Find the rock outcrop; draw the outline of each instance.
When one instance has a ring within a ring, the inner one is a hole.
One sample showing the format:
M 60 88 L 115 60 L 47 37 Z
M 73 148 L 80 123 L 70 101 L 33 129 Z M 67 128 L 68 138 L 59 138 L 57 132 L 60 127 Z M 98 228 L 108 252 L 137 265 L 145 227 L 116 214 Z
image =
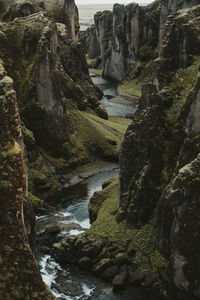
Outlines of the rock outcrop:
M 88 30 L 88 37 L 89 53 L 91 53 L 91 48 L 94 50 L 92 46 L 92 42 L 96 35 L 100 46 L 100 53 L 102 58 L 103 70 L 104 70 L 103 75 L 105 78 L 109 78 L 120 83 L 123 80 L 130 70 L 130 68 L 136 61 L 140 59 L 145 61 L 156 56 L 156 47 L 158 43 L 159 19 L 159 9 L 160 5 L 158 1 L 156 2 L 145 7 L 140 7 L 138 4 L 132 3 L 126 6 L 117 4 L 114 5 L 113 12 L 108 11 L 98 12 L 94 18 L 96 31 L 92 30 L 93 29 Z
M 165 0 L 156 1 L 149 5 L 145 6 L 140 6 L 135 3 L 131 3 L 125 6 L 124 5 L 114 4 L 112 12 L 106 11 L 97 13 L 94 18 L 96 31 L 93 27 L 87 31 L 88 41 L 88 54 L 90 58 L 95 58 L 96 46 L 100 44 L 100 55 L 102 58 L 103 76 L 117 82 L 122 82 L 125 78 L 130 77 L 131 72 L 132 69 L 136 68 L 138 63 L 143 63 L 144 65 L 152 59 L 154 59 L 159 56 L 162 48 L 163 40 L 163 32 L 165 24 L 169 15 L 174 14 L 181 9 L 190 8 L 193 6 L 198 5 L 198 0 L 182 1 L 177 0 L 173 1 Z M 93 44 L 93 42 L 97 38 L 98 43 Z M 135 77 L 134 73 L 132 77 Z
M 170 263 L 172 270 L 171 278 L 178 291 L 178 296 L 199 299 L 200 295 L 199 270 L 199 253 L 200 249 L 199 236 L 200 231 L 198 218 L 200 211 L 199 184 L 199 133 L 200 129 L 197 115 L 199 111 L 199 56 L 198 52 L 199 44 L 198 36 L 200 31 L 199 23 L 200 5 L 190 9 L 184 9 L 168 17 L 164 28 L 162 46 L 159 57 L 154 63 L 153 83 L 144 86 L 138 109 L 132 123 L 127 130 L 120 154 L 120 206 L 121 210 L 118 216 L 119 221 L 126 219 L 129 227 L 141 229 L 153 219 L 157 219 L 158 234 L 157 239 L 157 248 Z
M 23 299 L 27 298 L 36 299 L 54 299 L 54 297 L 43 283 L 35 258 L 28 242 L 27 232 L 24 223 L 23 203 L 27 201 L 28 197 L 27 180 L 27 170 L 25 160 L 24 146 L 22 137 L 21 126 L 17 102 L 16 93 L 13 88 L 13 80 L 7 76 L 3 66 L 2 61 L 0 61 L 0 141 L 0 199 L 0 237 L 1 241 L 0 252 L 0 299 Z
M 94 25 L 87 29 L 87 34 L 86 38 L 87 40 L 86 42 L 87 46 L 87 50 L 88 58 L 91 59 L 97 58 L 100 54 L 100 47 L 99 42 L 97 38 L 96 30 Z
M 81 126 L 93 129 L 94 127 L 80 112 L 88 108 L 104 119 L 108 118 L 106 111 L 100 104 L 99 100 L 103 93 L 93 85 L 88 72 L 84 46 L 77 40 L 77 35 L 72 26 L 66 22 L 74 22 L 77 17 L 76 8 L 73 1 L 63 1 L 57 2 L 62 9 L 65 3 L 65 10 L 61 9 L 62 13 L 73 15 L 74 21 L 59 17 L 57 21 L 66 23 L 56 23 L 51 13 L 50 5 L 56 4 L 54 0 L 42 5 L 43 11 L 32 14 L 22 17 L 23 14 L 13 20 L 15 15 L 10 14 L 8 18 L 11 22 L 2 22 L 0 33 L 0 54 L 5 63 L 8 74 L 12 75 L 18 98 L 20 113 L 24 124 L 23 128 L 24 138 L 28 150 L 30 191 L 38 197 L 47 197 L 49 192 L 52 193 L 60 188 L 67 180 L 65 175 L 71 167 L 77 167 L 90 161 L 91 145 L 85 146 L 86 142 L 77 132 Z M 9 1 L 7 5 L 8 11 L 17 2 Z M 52 5 L 52 12 L 57 11 Z M 74 135 L 79 135 L 79 138 L 74 138 Z M 6 5 L 4 1 L 0 5 Z M 90 124 L 85 125 L 86 121 Z M 107 151 L 110 145 L 103 153 Z M 2 10 L 3 14 L 6 10 Z
M 57 0 L 59 1 L 51 0 L 50 1 L 46 0 L 42 1 L 38 0 L 22 0 L 18 1 L 14 0 L 1 0 L 0 3 L 1 11 L 0 18 L 4 21 L 11 21 L 17 18 L 29 16 L 29 15 L 40 12 L 40 15 L 47 14 L 51 17 L 57 22 L 65 24 L 67 28 L 67 37 L 73 40 L 77 40 L 79 35 L 79 23 L 78 10 L 75 4 L 75 0 Z
M 160 16 L 159 35 L 159 51 L 162 47 L 163 35 L 163 31 L 166 20 L 167 22 L 167 17 L 172 14 L 176 13 L 177 11 L 181 9 L 190 8 L 194 6 L 199 4 L 200 3 L 196 0 L 189 0 L 183 1 L 179 0 L 173 1 L 167 0 L 163 0 L 161 1 Z

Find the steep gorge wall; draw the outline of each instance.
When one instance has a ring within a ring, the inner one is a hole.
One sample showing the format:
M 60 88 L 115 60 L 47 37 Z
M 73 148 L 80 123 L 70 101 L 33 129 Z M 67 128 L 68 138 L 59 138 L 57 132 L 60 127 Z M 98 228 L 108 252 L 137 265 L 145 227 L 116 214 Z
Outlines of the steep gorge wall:
M 128 129 L 121 149 L 120 160 L 120 196 L 121 218 L 125 218 L 131 228 L 141 228 L 156 216 L 158 233 L 157 240 L 157 248 L 170 263 L 174 285 L 180 291 L 179 295 L 182 300 L 184 292 L 186 299 L 200 298 L 200 284 L 198 276 L 200 268 L 199 261 L 200 246 L 199 239 L 200 230 L 198 217 L 200 213 L 199 182 L 199 134 L 200 130 L 198 118 L 199 106 L 198 102 L 199 96 L 199 41 L 197 37 L 200 31 L 199 23 L 200 5 L 193 8 L 182 10 L 167 19 L 163 34 L 163 39 L 160 57 L 154 63 L 153 83 L 144 86 L 138 109 L 132 123 Z
M 79 30 L 79 21 L 78 10 L 75 4 L 75 0 L 49 0 L 51 1 L 43 0 L 45 1 L 37 0 L 18 1 L 14 0 L 1 0 L 0 5 L 1 11 L 0 16 L 3 21 L 11 21 L 16 18 L 23 17 L 36 13 L 40 12 L 46 14 L 51 17 L 57 22 L 65 24 L 67 28 L 67 37 L 73 40 L 78 40 Z
M 97 13 L 94 18 L 96 31 L 92 35 L 96 35 L 99 42 L 100 50 L 104 72 L 104 76 L 118 82 L 122 81 L 125 77 L 134 63 L 141 58 L 146 60 L 154 57 L 158 41 L 159 15 L 159 9 L 160 5 L 158 0 L 156 2 L 146 7 L 142 7 L 134 3 L 124 6 L 125 5 L 115 4 L 113 8 L 113 12 L 106 11 Z M 91 32 L 88 36 L 88 44 L 90 48 L 88 55 L 90 58 L 91 48 Z
M 25 163 L 23 138 L 22 140 L 21 122 L 19 115 L 16 93 L 13 88 L 13 81 L 5 72 L 2 61 L 0 61 L 0 142 L 0 223 L 0 237 L 1 241 L 0 252 L 0 299 L 23 299 L 27 298 L 36 299 L 54 299 L 53 295 L 49 291 L 42 281 L 38 266 L 28 241 L 27 231 L 24 224 L 24 220 L 23 203 L 28 201 L 27 170 Z
M 97 156 L 106 157 L 113 156 L 117 157 L 116 145 L 109 144 L 107 137 L 102 135 L 101 139 L 97 141 L 94 137 L 97 131 L 96 126 L 82 111 L 88 109 L 95 117 L 96 113 L 107 120 L 107 114 L 99 102 L 102 92 L 93 85 L 88 72 L 84 47 L 78 40 L 78 14 L 74 1 L 2 1 L 0 3 L 0 72 L 1 110 L 0 133 L 1 137 L 0 152 L 0 175 L 1 213 L 0 230 L 1 241 L 0 252 L 0 299 L 55 299 L 43 283 L 35 258 L 30 246 L 34 249 L 34 235 L 35 217 L 29 201 L 36 206 L 42 206 L 44 201 L 59 190 L 70 179 L 69 172 L 73 173 L 74 169 L 89 162 Z M 25 160 L 28 166 L 28 176 L 26 167 Z M 24 138 L 25 147 L 22 140 L 22 133 Z M 90 141 L 86 140 L 90 135 Z
M 30 191 L 40 199 L 57 190 L 68 180 L 67 174 L 70 168 L 74 168 L 90 161 L 90 145 L 85 146 L 85 142 L 78 139 L 73 137 L 78 134 L 79 126 L 84 120 L 80 112 L 88 108 L 103 118 L 108 118 L 107 114 L 99 102 L 102 95 L 101 91 L 93 85 L 88 72 L 84 47 L 77 39 L 78 34 L 74 31 L 77 14 L 77 9 L 73 1 L 50 1 L 41 7 L 37 5 L 36 1 L 21 1 L 18 8 L 19 2 L 13 1 L 6 2 L 2 0 L 0 4 L 4 6 L 1 17 L 7 21 L 1 22 L 0 37 L 0 55 L 4 62 L 7 70 L 14 80 L 14 84 L 18 97 L 20 113 L 24 124 L 23 129 L 24 139 L 28 150 Z M 28 3 L 36 10 L 24 12 L 24 6 Z M 67 23 L 68 17 L 64 18 L 62 14 L 66 16 L 68 11 L 73 27 Z M 56 13 L 55 18 L 51 13 Z
M 128 76 L 130 76 L 131 69 L 139 62 L 146 63 L 160 55 L 160 51 L 162 47 L 163 37 L 163 30 L 168 16 L 175 13 L 180 9 L 189 8 L 198 4 L 198 0 L 187 0 L 183 1 L 175 0 L 163 0 L 159 1 L 156 1 L 147 6 L 139 6 L 138 4 L 132 3 L 125 6 L 124 5 L 114 4 L 112 12 L 106 11 L 97 13 L 94 18 L 96 30 L 88 29 L 88 58 L 94 58 L 95 54 L 99 55 L 97 50 L 100 46 L 100 56 L 102 57 L 103 75 L 105 78 L 109 78 L 117 82 L 121 82 Z M 97 39 L 99 43 L 92 44 Z

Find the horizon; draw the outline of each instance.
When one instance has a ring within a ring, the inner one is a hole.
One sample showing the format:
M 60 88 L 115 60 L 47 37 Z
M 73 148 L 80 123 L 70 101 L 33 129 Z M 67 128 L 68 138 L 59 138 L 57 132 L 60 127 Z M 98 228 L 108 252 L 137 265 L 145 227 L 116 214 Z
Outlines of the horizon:
M 135 2 L 135 3 L 142 4 L 149 4 L 155 1 L 149 0 L 143 0 L 145 1 L 141 0 L 134 1 L 120 0 L 116 1 L 108 0 L 103 0 L 103 2 L 100 2 L 100 0 L 75 0 L 75 3 L 80 6 L 83 5 L 81 6 L 88 5 L 92 5 L 90 6 L 95 5 L 93 6 L 98 5 L 111 5 L 116 3 L 123 4 L 127 4 Z

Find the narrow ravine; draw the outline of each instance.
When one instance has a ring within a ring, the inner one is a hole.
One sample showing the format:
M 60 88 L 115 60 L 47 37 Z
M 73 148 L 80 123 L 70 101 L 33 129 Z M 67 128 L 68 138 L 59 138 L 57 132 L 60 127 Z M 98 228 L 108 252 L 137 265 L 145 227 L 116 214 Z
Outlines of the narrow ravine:
M 57 201 L 61 204 L 58 205 L 58 212 L 40 216 L 37 220 L 37 244 L 38 248 L 48 246 L 54 242 L 60 241 L 68 235 L 71 234 L 79 234 L 90 227 L 88 212 L 88 203 L 90 198 L 95 191 L 101 190 L 102 184 L 104 181 L 118 175 L 118 169 L 115 169 L 103 172 L 97 175 L 95 175 L 81 183 L 67 189 L 62 192 L 62 197 Z M 40 266 L 42 276 L 44 281 L 51 289 L 58 299 L 87 299 L 98 284 L 98 281 L 75 267 L 69 266 L 62 268 L 49 254 L 45 254 L 38 250 L 38 259 Z M 63 230 L 59 231 L 59 226 L 64 224 Z
M 104 284 L 100 281 L 85 273 L 76 267 L 70 266 L 61 267 L 50 255 L 48 250 L 54 242 L 59 242 L 68 235 L 74 235 L 82 233 L 90 227 L 88 211 L 88 206 L 89 200 L 93 193 L 102 189 L 103 182 L 118 175 L 119 171 L 115 163 L 109 169 L 101 170 L 99 174 L 94 175 L 82 182 L 67 188 L 62 191 L 56 200 L 58 211 L 39 215 L 37 219 L 36 233 L 37 237 L 37 257 L 43 279 L 58 299 L 90 299 L 95 292 L 94 300 L 101 293 L 101 289 L 112 295 L 112 286 Z M 103 90 L 104 96 L 101 101 L 110 116 L 125 117 L 131 117 L 134 113 L 136 108 L 131 103 L 127 104 L 119 104 L 110 100 L 117 96 L 116 86 L 111 82 L 95 74 L 91 74 L 92 82 Z

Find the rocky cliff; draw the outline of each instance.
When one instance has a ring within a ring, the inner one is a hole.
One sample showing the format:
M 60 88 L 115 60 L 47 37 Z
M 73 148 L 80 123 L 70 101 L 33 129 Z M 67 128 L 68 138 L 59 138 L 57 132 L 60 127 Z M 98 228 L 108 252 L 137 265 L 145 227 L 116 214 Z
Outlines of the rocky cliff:
M 101 91 L 93 85 L 88 72 L 84 46 L 78 40 L 78 19 L 77 9 L 73 1 L 46 1 L 41 2 L 33 1 L 2 1 L 0 3 L 2 8 L 1 13 L 2 19 L 0 33 L 0 56 L 4 60 L 8 73 L 12 76 L 18 97 L 20 113 L 24 124 L 23 129 L 25 143 L 28 149 L 29 171 L 29 185 L 32 199 L 38 203 L 37 199 L 32 194 L 40 198 L 46 198 L 48 194 L 57 190 L 70 179 L 66 174 L 86 163 L 90 162 L 93 157 L 112 157 L 114 152 L 115 161 L 117 159 L 116 149 L 107 140 L 107 136 L 93 142 L 93 137 L 98 131 L 90 119 L 86 118 L 82 111 L 87 109 L 94 112 L 102 118 L 107 119 L 107 114 L 99 102 L 102 95 Z M 80 133 L 81 127 L 89 129 L 84 135 Z M 102 150 L 101 154 L 97 154 L 97 148 Z M 24 9 L 29 6 L 33 9 Z
M 102 123 L 109 117 L 99 101 L 103 93 L 93 85 L 88 72 L 84 46 L 78 39 L 78 14 L 74 1 L 1 1 L 0 3 L 0 60 L 1 120 L 0 124 L 1 145 L 0 174 L 1 212 L 0 233 L 1 237 L 0 258 L 0 298 L 13 299 L 54 299 L 43 283 L 30 245 L 34 248 L 35 217 L 29 201 L 36 207 L 43 205 L 44 201 L 61 189 L 63 185 L 68 183 L 77 171 L 82 172 L 82 165 L 95 163 L 98 159 L 117 161 L 122 136 L 121 132 L 117 135 Z M 25 159 L 28 166 L 28 176 L 26 171 Z M 22 140 L 22 133 L 25 146 Z
M 1 11 L 0 16 L 3 21 L 11 21 L 15 19 L 15 18 L 24 17 L 38 12 L 47 14 L 51 17 L 57 22 L 65 24 L 67 28 L 67 37 L 77 41 L 79 32 L 79 25 L 78 10 L 75 4 L 74 0 L 61 0 L 57 1 L 53 0 L 48 1 L 46 0 L 42 1 L 38 0 L 18 1 L 14 0 L 1 0 L 0 5 Z
M 197 0 L 189 1 L 175 1 L 164 0 L 160 1 L 156 1 L 146 7 L 133 3 L 125 6 L 117 4 L 113 6 L 113 12 L 106 11 L 97 13 L 94 18 L 95 24 L 95 28 L 88 29 L 88 57 L 93 58 L 99 55 L 97 49 L 100 45 L 100 55 L 102 58 L 103 76 L 117 82 L 121 82 L 126 78 L 134 77 L 138 76 L 138 71 L 141 72 L 137 67 L 139 63 L 141 69 L 145 68 L 147 62 L 157 57 L 160 53 L 162 47 L 164 26 L 167 19 L 168 15 L 176 13 L 179 9 L 190 8 L 195 5 L 199 5 Z M 94 43 L 92 42 L 97 39 L 98 43 Z
M 24 146 L 22 137 L 21 124 L 16 97 L 16 93 L 13 88 L 13 81 L 5 72 L 2 61 L 0 61 L 0 128 L 0 170 L 0 196 L 1 200 L 0 205 L 0 237 L 1 241 L 0 254 L 0 299 L 23 299 L 27 298 L 36 299 L 55 299 L 43 283 L 34 255 L 29 244 L 27 231 L 24 224 L 23 202 L 28 206 L 28 202 L 27 170 L 25 160 Z M 29 220 L 32 218 L 29 214 Z
M 140 7 L 138 4 L 132 3 L 126 6 L 117 4 L 114 5 L 113 12 L 106 11 L 97 13 L 94 18 L 96 31 L 88 30 L 88 33 L 89 57 L 91 52 L 92 42 L 96 34 L 100 47 L 100 52 L 102 59 L 104 74 L 103 72 L 104 77 L 109 78 L 120 83 L 130 71 L 130 67 L 138 60 L 140 59 L 145 61 L 156 56 L 156 47 L 158 43 L 159 19 L 159 10 L 160 4 L 158 1 L 146 7 Z
M 126 219 L 131 228 L 141 228 L 151 221 L 156 215 L 158 228 L 157 245 L 158 249 L 170 263 L 173 281 L 178 289 L 191 297 L 200 297 L 199 291 L 200 285 L 198 277 L 199 269 L 199 256 L 200 244 L 198 240 L 200 231 L 198 217 L 200 212 L 199 183 L 199 124 L 198 120 L 199 68 L 199 58 L 198 54 L 199 42 L 197 38 L 200 31 L 199 23 L 200 7 L 197 6 L 191 9 L 185 9 L 168 17 L 163 34 L 163 38 L 160 58 L 155 61 L 154 66 L 153 83 L 144 86 L 138 110 L 131 125 L 127 130 L 120 154 L 120 197 L 121 217 Z
M 123 286 L 125 282 L 157 288 L 167 299 L 200 299 L 200 284 L 199 279 L 200 263 L 200 244 L 199 239 L 200 229 L 199 164 L 200 147 L 199 134 L 200 130 L 199 123 L 199 66 L 200 62 L 198 37 L 200 32 L 199 20 L 200 16 L 200 5 L 180 10 L 168 16 L 163 29 L 160 57 L 153 61 L 151 79 L 142 89 L 142 96 L 139 101 L 138 109 L 133 118 L 132 124 L 128 127 L 120 152 L 120 165 L 119 186 L 117 177 L 103 184 L 103 190 L 94 194 L 90 200 L 89 209 L 90 220 L 92 224 L 90 229 L 81 235 L 68 237 L 63 243 L 53 245 L 52 254 L 62 262 L 72 262 L 79 265 L 105 280 L 112 282 L 113 286 Z

